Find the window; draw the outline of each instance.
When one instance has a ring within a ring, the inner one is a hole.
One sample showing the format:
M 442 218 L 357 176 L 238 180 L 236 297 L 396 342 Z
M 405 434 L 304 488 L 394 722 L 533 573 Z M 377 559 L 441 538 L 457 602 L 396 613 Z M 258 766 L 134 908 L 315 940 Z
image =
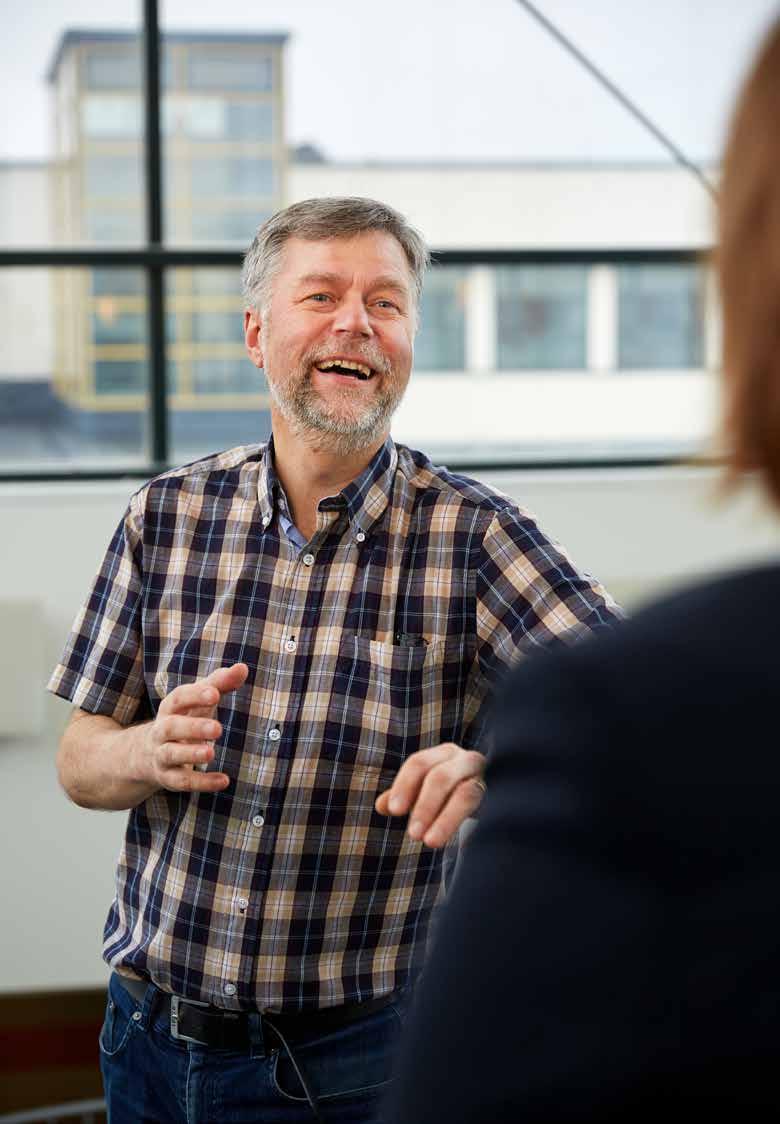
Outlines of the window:
M 86 191 L 89 196 L 114 198 L 119 197 L 140 198 L 142 189 L 142 172 L 140 155 L 89 156 L 86 161 L 85 171 Z
M 141 58 L 138 42 L 126 46 L 102 45 L 90 45 L 86 60 L 86 75 L 85 84 L 89 89 L 96 90 L 139 89 L 141 85 Z
M 201 342 L 230 342 L 240 344 L 243 349 L 244 338 L 242 320 L 241 304 L 237 301 L 235 311 L 212 311 L 206 310 L 196 311 L 193 317 L 193 340 Z
M 619 367 L 625 369 L 700 368 L 703 364 L 704 277 L 702 268 L 696 264 L 651 265 L 632 264 L 620 268 L 618 275 L 619 309 L 619 336 L 618 347 Z
M 497 313 L 498 365 L 500 369 L 583 369 L 586 363 L 586 333 L 587 271 L 579 266 L 544 265 L 535 267 L 500 267 L 497 271 Z
M 238 102 L 234 101 L 227 104 L 226 111 L 227 117 L 225 135 L 230 139 L 264 142 L 269 142 L 273 139 L 274 127 L 274 106 L 268 102 Z
M 142 342 L 145 337 L 145 318 L 141 313 L 124 311 L 119 307 L 119 301 L 112 295 L 98 298 L 92 320 L 92 339 L 96 344 L 109 343 L 123 344 Z
M 465 369 L 465 332 L 466 274 L 462 268 L 434 266 L 429 272 L 425 282 L 421 303 L 421 325 L 415 341 L 415 354 L 414 365 L 416 370 L 448 370 L 461 371 Z
M 276 189 L 273 163 L 270 159 L 246 157 L 235 157 L 213 156 L 213 157 L 193 159 L 191 167 L 191 188 L 193 196 L 200 198 L 218 196 L 244 196 L 248 195 L 267 196 L 273 195 Z
M 273 73 L 271 57 L 258 57 L 248 54 L 243 58 L 234 48 L 220 51 L 213 49 L 207 52 L 192 50 L 188 60 L 188 83 L 190 88 L 196 90 L 225 90 L 263 92 L 272 90 Z
M 263 377 L 257 368 L 253 366 L 247 358 L 221 359 L 195 360 L 193 364 L 193 383 L 195 392 L 205 394 L 258 393 L 264 388 Z
M 250 243 L 257 229 L 271 214 L 270 210 L 253 208 L 246 210 L 236 208 L 228 211 L 218 210 L 195 210 L 192 215 L 192 241 L 198 243 L 214 243 L 229 242 L 240 243 L 243 249 Z
M 145 387 L 145 366 L 141 361 L 127 360 L 98 360 L 95 364 L 95 387 L 97 395 L 130 394 L 140 394 Z
M 141 136 L 143 127 L 142 106 L 139 96 L 118 96 L 104 94 L 99 96 L 91 95 L 85 96 L 82 103 L 82 127 L 86 136 L 91 139 L 137 139 Z

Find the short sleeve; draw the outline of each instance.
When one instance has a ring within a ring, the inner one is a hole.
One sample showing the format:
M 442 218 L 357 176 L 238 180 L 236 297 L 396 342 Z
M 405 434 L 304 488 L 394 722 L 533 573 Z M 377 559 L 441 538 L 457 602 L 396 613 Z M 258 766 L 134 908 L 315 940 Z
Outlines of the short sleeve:
M 124 726 L 133 721 L 146 698 L 142 659 L 141 618 L 143 584 L 142 569 L 142 524 L 137 496 L 132 499 L 123 519 L 117 527 L 85 603 L 76 618 L 62 656 L 49 681 L 47 689 L 86 711 L 111 717 Z
M 577 570 L 563 549 L 542 533 L 531 516 L 512 506 L 496 513 L 485 533 L 477 577 L 477 599 L 476 622 L 479 660 L 482 673 L 493 683 L 525 654 L 538 647 L 553 647 L 562 642 L 569 643 L 585 635 L 614 624 L 621 615 L 616 603 L 595 579 Z

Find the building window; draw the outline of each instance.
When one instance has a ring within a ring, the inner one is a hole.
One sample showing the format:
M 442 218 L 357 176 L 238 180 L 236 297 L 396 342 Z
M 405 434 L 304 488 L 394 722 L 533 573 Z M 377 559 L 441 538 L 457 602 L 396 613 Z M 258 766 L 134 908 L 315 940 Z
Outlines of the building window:
M 703 343 L 704 271 L 700 266 L 690 263 L 664 265 L 640 264 L 622 266 L 618 271 L 619 332 L 618 337 L 618 364 L 620 369 L 699 368 L 703 366 Z
M 241 309 L 238 305 L 235 311 L 210 311 L 206 310 L 198 311 L 193 314 L 193 341 L 200 342 L 235 343 L 243 345 L 244 338 Z
M 421 325 L 415 341 L 415 356 L 414 365 L 416 370 L 452 370 L 459 371 L 465 369 L 465 271 L 459 267 L 440 267 L 431 268 L 426 278 L 421 301 Z
M 120 155 L 90 156 L 86 159 L 85 168 L 86 191 L 88 196 L 113 198 L 120 197 L 139 198 L 142 190 L 142 174 L 140 154 L 135 155 Z
M 579 266 L 542 265 L 533 267 L 511 266 L 497 268 L 497 324 L 498 368 L 503 369 L 584 369 L 586 362 L 587 269 Z
M 135 209 L 99 211 L 91 207 L 87 216 L 87 237 L 89 241 L 100 243 L 107 243 L 130 244 L 139 242 L 142 236 L 143 226 L 140 210 Z
M 212 157 L 193 159 L 191 166 L 191 187 L 193 195 L 199 198 L 217 196 L 273 196 L 276 190 L 274 164 L 270 159 L 243 157 Z
M 192 363 L 193 377 L 193 388 L 197 394 L 261 393 L 266 388 L 262 374 L 245 358 L 237 359 L 198 359 Z
M 265 92 L 272 90 L 273 80 L 272 59 L 268 56 L 244 55 L 235 50 L 218 51 L 211 49 L 207 51 L 191 51 L 188 60 L 188 87 L 195 90 L 219 90 Z
M 251 242 L 257 229 L 271 214 L 270 210 L 256 209 L 235 209 L 227 211 L 195 211 L 192 215 L 192 240 L 201 243 L 237 242 L 246 247 Z
M 94 363 L 95 381 L 95 390 L 98 395 L 123 394 L 138 394 L 144 392 L 146 388 L 146 367 L 142 361 L 134 360 L 99 360 Z
M 141 59 L 139 46 L 135 44 L 124 47 L 103 48 L 95 47 L 90 48 L 86 61 L 86 84 L 88 88 L 97 90 L 124 89 L 139 89 L 141 85 Z
M 97 344 L 127 344 L 143 342 L 146 334 L 146 319 L 143 313 L 119 310 L 117 299 L 111 296 L 101 296 L 96 303 L 96 308 L 92 318 L 92 339 Z
M 139 139 L 142 131 L 142 109 L 139 97 L 104 94 L 100 96 L 85 96 L 82 105 L 82 127 L 85 135 L 91 139 Z

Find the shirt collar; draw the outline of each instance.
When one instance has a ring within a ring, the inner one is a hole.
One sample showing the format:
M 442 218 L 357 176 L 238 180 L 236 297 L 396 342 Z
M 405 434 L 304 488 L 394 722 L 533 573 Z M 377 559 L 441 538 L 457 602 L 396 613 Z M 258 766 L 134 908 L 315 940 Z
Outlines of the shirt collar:
M 389 504 L 398 460 L 397 448 L 389 436 L 360 475 L 337 495 L 323 499 L 319 505 L 320 511 L 346 509 L 352 529 L 366 533 L 383 514 Z M 258 478 L 258 498 L 263 526 L 267 527 L 272 520 L 282 489 L 274 467 L 273 436 L 266 446 Z

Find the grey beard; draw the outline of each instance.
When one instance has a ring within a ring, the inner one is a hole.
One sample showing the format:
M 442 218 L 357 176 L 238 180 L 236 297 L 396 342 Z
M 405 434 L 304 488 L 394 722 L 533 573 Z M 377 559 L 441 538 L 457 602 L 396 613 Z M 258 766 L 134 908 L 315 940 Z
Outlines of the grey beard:
M 346 456 L 360 451 L 375 443 L 385 432 L 404 392 L 393 385 L 386 388 L 366 413 L 357 417 L 332 416 L 312 388 L 307 365 L 305 376 L 293 385 L 276 383 L 266 374 L 270 395 L 281 413 L 296 434 L 305 440 L 316 441 L 324 437 L 328 448 L 337 454 Z

